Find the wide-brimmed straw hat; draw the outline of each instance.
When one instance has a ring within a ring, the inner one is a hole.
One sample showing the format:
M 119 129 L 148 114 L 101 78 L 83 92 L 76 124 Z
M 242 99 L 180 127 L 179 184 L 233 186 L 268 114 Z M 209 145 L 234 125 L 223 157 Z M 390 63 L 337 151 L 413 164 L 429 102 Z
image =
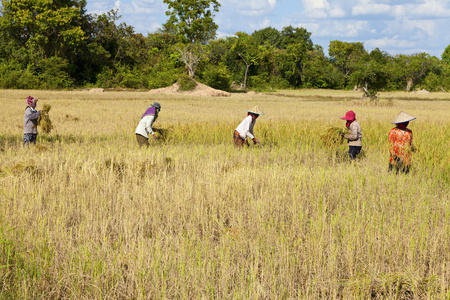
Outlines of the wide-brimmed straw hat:
M 250 113 L 251 113 L 259 115 L 265 115 L 265 113 L 257 106 L 256 106 L 251 109 L 247 111 Z
M 351 121 L 355 120 L 356 115 L 355 112 L 351 111 L 348 111 L 344 117 L 341 117 L 341 119 Z
M 396 116 L 396 117 L 392 123 L 393 124 L 405 123 L 416 119 L 416 117 L 414 117 L 402 111 Z

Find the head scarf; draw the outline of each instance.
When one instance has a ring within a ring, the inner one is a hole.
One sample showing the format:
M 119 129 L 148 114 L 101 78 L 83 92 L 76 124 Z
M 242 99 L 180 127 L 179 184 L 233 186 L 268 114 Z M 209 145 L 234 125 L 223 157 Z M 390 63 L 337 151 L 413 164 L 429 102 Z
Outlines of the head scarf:
M 161 108 L 160 104 L 156 102 L 155 102 L 148 108 L 142 116 L 141 119 L 146 116 L 149 115 L 154 115 L 154 119 L 155 121 L 158 117 L 158 114 Z
M 27 107 L 33 108 L 33 110 L 36 106 L 36 102 L 38 101 L 38 99 L 31 96 L 28 96 L 26 100 Z

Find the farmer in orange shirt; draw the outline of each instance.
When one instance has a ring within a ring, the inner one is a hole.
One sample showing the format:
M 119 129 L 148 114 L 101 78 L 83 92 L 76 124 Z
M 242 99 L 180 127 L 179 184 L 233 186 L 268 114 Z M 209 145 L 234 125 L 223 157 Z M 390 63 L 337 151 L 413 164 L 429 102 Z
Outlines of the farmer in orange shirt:
M 416 118 L 402 111 L 397 115 L 397 116 L 392 123 L 397 125 L 396 127 L 391 129 L 389 133 L 390 156 L 389 165 L 389 171 L 395 170 L 398 175 L 399 170 L 405 173 L 405 174 L 409 173 L 410 168 L 412 160 L 411 154 L 415 150 L 412 144 L 413 134 L 411 130 L 407 128 L 409 122 L 416 119 Z

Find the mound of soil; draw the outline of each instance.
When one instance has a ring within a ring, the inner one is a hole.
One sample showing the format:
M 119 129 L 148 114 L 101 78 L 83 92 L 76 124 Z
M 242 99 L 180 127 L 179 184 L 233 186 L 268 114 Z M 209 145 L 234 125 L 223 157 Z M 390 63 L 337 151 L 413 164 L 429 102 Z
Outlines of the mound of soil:
M 151 90 L 150 89 L 149 93 L 156 94 L 183 94 L 196 96 L 217 97 L 229 97 L 231 94 L 227 92 L 220 90 L 218 90 L 197 82 L 195 89 L 190 91 L 180 91 L 179 88 L 181 86 L 177 83 L 173 84 L 173 85 L 168 87 Z
M 106 91 L 102 88 L 92 88 L 88 91 L 91 92 L 104 92 Z
M 418 90 L 414 91 L 413 92 L 413 93 L 424 94 L 430 94 L 431 92 L 425 89 L 420 90 L 419 88 Z

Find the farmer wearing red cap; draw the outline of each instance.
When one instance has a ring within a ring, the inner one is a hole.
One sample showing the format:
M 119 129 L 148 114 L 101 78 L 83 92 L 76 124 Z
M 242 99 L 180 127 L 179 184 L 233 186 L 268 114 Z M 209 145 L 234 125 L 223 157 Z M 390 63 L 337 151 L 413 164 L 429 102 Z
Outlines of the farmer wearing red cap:
M 412 155 L 411 155 L 414 150 L 412 143 L 413 134 L 411 130 L 407 128 L 409 122 L 416 119 L 416 118 L 402 111 L 397 115 L 397 116 L 392 123 L 397 125 L 396 127 L 391 129 L 389 133 L 390 156 L 389 165 L 389 171 L 391 171 L 395 168 L 397 175 L 401 171 L 405 173 L 405 174 L 409 173 L 410 168 L 412 160 Z
M 31 143 L 35 144 L 37 136 L 37 124 L 41 111 L 38 111 L 35 109 L 37 104 L 38 99 L 31 96 L 27 96 L 26 103 L 27 106 L 25 110 L 24 119 L 24 138 L 23 136 L 24 145 Z
M 356 114 L 352 111 L 348 111 L 344 117 L 341 117 L 341 119 L 346 120 L 346 126 L 349 130 L 349 132 L 346 136 L 343 132 L 341 135 L 348 140 L 349 151 L 348 153 L 351 160 L 355 159 L 357 154 L 359 154 L 362 148 L 362 140 L 361 142 L 362 133 L 361 128 L 359 124 L 356 120 Z

